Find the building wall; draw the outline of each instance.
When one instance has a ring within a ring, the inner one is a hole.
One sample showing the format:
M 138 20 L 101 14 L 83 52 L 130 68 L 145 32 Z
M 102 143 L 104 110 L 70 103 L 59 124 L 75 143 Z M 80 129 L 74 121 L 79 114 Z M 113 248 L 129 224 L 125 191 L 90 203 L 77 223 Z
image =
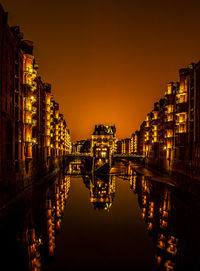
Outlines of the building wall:
M 120 154 L 130 154 L 131 152 L 131 139 L 127 138 L 128 139 L 124 139 L 117 141 L 117 153 Z
M 145 120 L 140 127 L 138 135 L 138 154 L 142 149 L 146 159 L 146 164 L 157 169 L 167 171 L 173 172 L 177 171 L 190 176 L 200 177 L 200 62 L 188 65 L 188 67 L 179 70 L 179 82 L 170 82 L 167 87 L 164 97 L 154 104 L 153 110 L 147 115 Z M 133 150 L 133 143 L 137 133 L 132 134 L 132 152 Z
M 20 41 L 18 28 L 10 28 L 7 23 L 7 16 L 2 7 L 0 5 L 0 45 L 0 96 L 0 165 L 0 179 L 5 181 L 0 184 L 11 188 L 14 181 L 13 176 L 12 177 L 16 165 L 16 170 L 18 170 L 18 162 L 23 159 L 22 155 L 21 136 L 22 138 L 21 132 L 22 118 L 21 113 L 23 105 L 21 103 L 22 92 L 23 86 L 22 82 L 23 78 L 22 71 L 22 57 L 19 45 Z M 9 176 L 9 178 L 5 177 Z
M 0 204 L 8 198 L 32 183 L 32 181 L 54 169 L 64 155 L 71 152 L 71 142 L 69 130 L 63 115 L 59 111 L 59 106 L 54 100 L 51 91 L 51 85 L 43 82 L 39 76 L 37 71 L 38 67 L 33 52 L 33 41 L 23 40 L 23 35 L 20 31 L 20 27 L 10 27 L 7 23 L 7 15 L 0 4 L 0 193 Z
M 116 150 L 116 130 L 115 126 L 96 125 L 93 133 L 91 137 L 91 152 L 93 156 L 93 153 L 94 147 L 98 146 L 102 146 L 101 145 L 109 148 L 109 154 L 112 155 Z

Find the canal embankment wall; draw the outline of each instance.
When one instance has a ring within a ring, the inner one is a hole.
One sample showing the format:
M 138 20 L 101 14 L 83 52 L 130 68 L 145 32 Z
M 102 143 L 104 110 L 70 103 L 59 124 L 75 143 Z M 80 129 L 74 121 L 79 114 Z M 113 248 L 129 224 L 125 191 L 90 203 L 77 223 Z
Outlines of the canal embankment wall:
M 28 172 L 25 168 L 19 172 L 12 173 L 7 175 L 4 180 L 1 180 L 0 185 L 0 209 L 3 208 L 8 205 L 14 200 L 15 200 L 19 197 L 34 185 L 39 184 L 45 180 L 49 180 L 60 173 L 61 172 L 63 168 L 67 166 L 67 164 L 66 160 L 62 157 L 61 157 L 54 159 L 50 159 L 44 163 L 41 163 L 37 165 L 32 166 L 34 165 L 30 162 L 28 166 Z
M 154 171 L 159 174 L 166 174 L 175 178 L 177 177 L 175 176 L 180 176 L 200 181 L 200 167 L 197 166 L 195 160 L 181 159 L 183 160 L 175 160 L 170 165 L 169 160 L 163 159 L 152 159 L 146 158 L 144 159 L 144 163 L 145 167 L 150 169 Z
M 200 190 L 200 170 L 199 168 L 195 166 L 195 162 L 189 161 L 174 161 L 174 163 L 170 165 L 168 160 L 161 160 L 156 159 L 152 160 L 147 158 L 145 158 L 144 167 L 148 169 L 158 176 L 165 176 L 171 178 L 174 184 L 179 187 L 183 190 L 195 194 L 199 195 L 198 194 Z

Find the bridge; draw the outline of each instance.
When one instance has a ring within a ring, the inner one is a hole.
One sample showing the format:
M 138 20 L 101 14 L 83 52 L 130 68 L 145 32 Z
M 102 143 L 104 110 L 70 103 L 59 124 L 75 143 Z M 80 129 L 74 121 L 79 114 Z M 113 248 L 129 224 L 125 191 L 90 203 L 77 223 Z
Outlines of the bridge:
M 141 163 L 144 158 L 144 156 L 143 155 L 131 154 L 113 154 L 111 158 L 108 163 L 99 164 L 95 164 L 95 160 L 91 153 L 84 153 L 74 152 L 65 156 L 65 165 L 67 169 L 68 173 L 83 173 L 84 171 L 88 172 L 92 172 L 94 170 L 96 173 L 98 170 L 106 172 L 110 170 L 109 169 L 117 160 L 122 162 L 123 163 L 129 163 L 129 161 L 131 161 L 137 163 Z
M 113 154 L 113 158 L 143 158 L 146 156 L 135 154 Z
M 142 158 L 146 157 L 144 155 L 134 154 L 118 154 L 114 153 L 112 157 L 115 158 L 128 158 L 126 159 L 131 158 Z M 67 156 L 65 157 L 77 158 L 92 157 L 91 153 L 86 153 L 74 152 L 70 154 L 65 155 Z
M 112 155 L 112 157 L 114 160 L 116 159 L 120 159 L 135 160 L 133 159 L 137 160 L 141 160 L 140 161 L 146 157 L 144 155 L 134 154 L 118 154 L 116 153 Z M 72 161 L 73 159 L 77 160 L 92 159 L 93 157 L 91 153 L 87 153 L 73 152 L 74 153 L 66 154 L 66 156 L 64 156 Z
M 92 157 L 91 153 L 87 153 L 73 152 L 74 153 L 67 154 L 66 157 L 72 157 L 76 158 L 77 156 L 77 158 L 82 157 Z

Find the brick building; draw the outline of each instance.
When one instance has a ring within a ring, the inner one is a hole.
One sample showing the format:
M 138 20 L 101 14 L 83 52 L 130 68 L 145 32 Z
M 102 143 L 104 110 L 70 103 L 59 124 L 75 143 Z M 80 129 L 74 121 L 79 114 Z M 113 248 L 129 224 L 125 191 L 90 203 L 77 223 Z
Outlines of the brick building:
M 131 139 L 129 138 L 125 138 L 127 139 L 124 139 L 117 141 L 117 148 L 116 152 L 119 154 L 130 154 L 131 152 Z
M 51 85 L 43 82 L 41 78 L 38 74 L 38 67 L 33 52 L 34 47 L 32 41 L 24 40 L 19 27 L 10 27 L 7 23 L 7 14 L 0 4 L 0 187 L 3 195 L 0 202 L 5 200 L 25 187 L 39 177 L 47 173 L 61 163 L 62 157 L 67 153 L 71 152 L 71 142 L 68 128 L 64 117 L 59 111 L 59 106 L 54 100 L 51 91 Z
M 170 82 L 165 93 L 164 97 L 154 104 L 154 108 L 147 116 L 145 120 L 140 127 L 138 135 L 138 147 L 140 144 L 140 152 L 142 148 L 145 155 L 147 164 L 152 167 L 165 170 L 165 171 L 178 172 L 194 177 L 200 177 L 200 96 L 200 62 L 188 65 L 188 67 L 179 70 L 179 82 Z M 133 144 L 136 132 L 132 137 L 132 152 L 133 150 Z

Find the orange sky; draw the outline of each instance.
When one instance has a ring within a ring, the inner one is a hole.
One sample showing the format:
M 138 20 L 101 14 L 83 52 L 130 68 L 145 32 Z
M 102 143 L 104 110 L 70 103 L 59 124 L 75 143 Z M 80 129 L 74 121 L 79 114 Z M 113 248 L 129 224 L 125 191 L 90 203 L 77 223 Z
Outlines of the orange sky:
M 9 12 L 9 25 L 20 25 L 25 39 L 33 40 L 35 44 L 34 52 L 39 66 L 39 72 L 43 80 L 52 84 L 52 90 L 56 101 L 60 104 L 60 108 L 68 124 L 73 141 L 88 138 L 92 132 L 95 124 L 102 123 L 116 125 L 118 138 L 130 137 L 131 133 L 138 129 L 145 116 L 153 107 L 153 103 L 163 96 L 168 81 L 174 81 L 178 79 L 178 70 L 192 62 L 200 61 L 200 25 L 199 21 L 200 7 L 200 1 L 170 0 L 165 1 L 149 0 L 61 0 L 54 1 L 40 0 L 31 1 L 27 0 L 0 0 L 5 10 Z

